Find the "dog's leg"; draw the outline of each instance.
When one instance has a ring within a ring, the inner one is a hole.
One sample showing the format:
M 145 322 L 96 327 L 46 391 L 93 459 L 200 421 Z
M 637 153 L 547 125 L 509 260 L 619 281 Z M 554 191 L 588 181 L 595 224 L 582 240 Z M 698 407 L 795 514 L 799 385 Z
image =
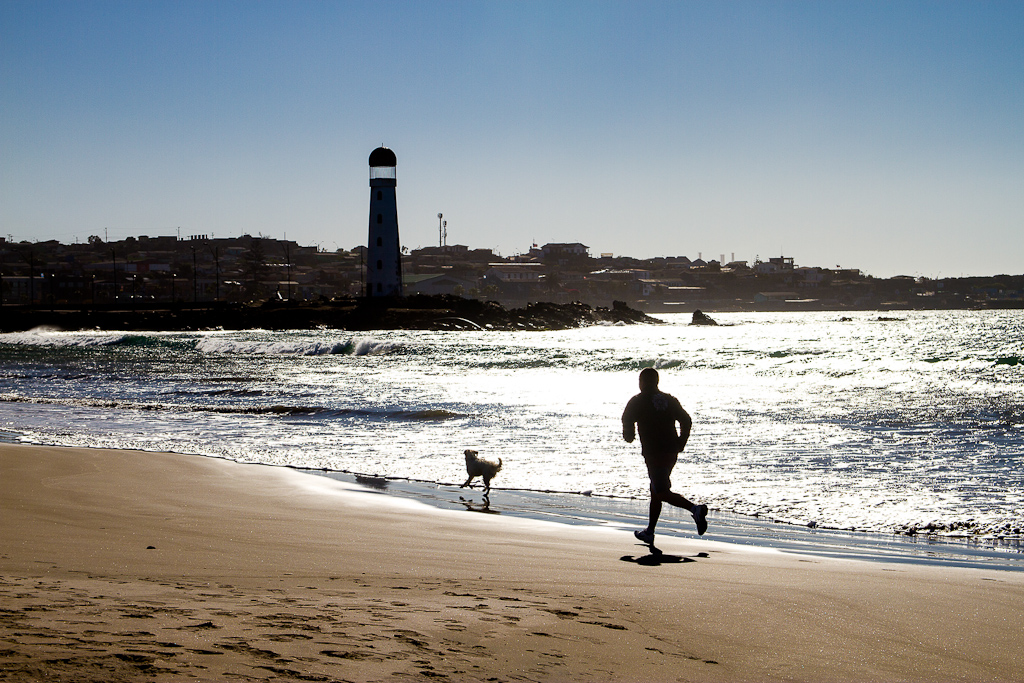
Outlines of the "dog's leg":
M 459 488 L 463 488 L 470 485 L 470 483 L 474 478 L 477 475 L 473 475 L 468 478 Z

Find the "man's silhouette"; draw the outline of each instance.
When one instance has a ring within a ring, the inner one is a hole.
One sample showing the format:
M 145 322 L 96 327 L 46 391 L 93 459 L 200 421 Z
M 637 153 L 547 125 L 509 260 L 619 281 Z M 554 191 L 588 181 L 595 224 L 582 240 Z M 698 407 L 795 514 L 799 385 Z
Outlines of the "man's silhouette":
M 690 511 L 696 523 L 698 534 L 703 535 L 707 528 L 707 506 L 694 504 L 681 495 L 672 491 L 670 477 L 679 454 L 685 446 L 691 430 L 692 420 L 676 398 L 658 389 L 659 375 L 653 368 L 646 368 L 640 372 L 639 381 L 640 392 L 628 402 L 622 417 L 624 439 L 632 444 L 638 430 L 651 485 L 651 495 L 649 523 L 646 529 L 633 532 L 637 539 L 649 544 L 653 543 L 655 529 L 664 502 Z

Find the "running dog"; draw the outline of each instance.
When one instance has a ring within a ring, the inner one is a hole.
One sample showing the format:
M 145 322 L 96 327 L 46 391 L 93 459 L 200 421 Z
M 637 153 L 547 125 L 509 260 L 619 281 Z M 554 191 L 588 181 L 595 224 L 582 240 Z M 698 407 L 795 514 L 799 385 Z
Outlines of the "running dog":
M 465 482 L 460 488 L 468 486 L 473 479 L 478 476 L 482 477 L 484 484 L 484 496 L 489 495 L 491 478 L 492 480 L 502 468 L 502 461 L 500 457 L 497 463 L 479 458 L 477 451 L 468 449 L 464 452 L 466 460 L 466 468 L 469 476 Z

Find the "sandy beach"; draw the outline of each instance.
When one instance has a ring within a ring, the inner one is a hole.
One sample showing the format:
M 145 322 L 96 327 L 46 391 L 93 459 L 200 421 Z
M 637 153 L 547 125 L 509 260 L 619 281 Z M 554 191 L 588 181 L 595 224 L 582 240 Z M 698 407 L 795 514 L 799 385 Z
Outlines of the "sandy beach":
M 747 548 L 690 536 L 658 539 L 664 555 L 651 555 L 628 532 L 474 513 L 437 510 L 396 497 L 285 469 L 183 455 L 0 444 L 0 681 L 237 680 L 328 681 L 429 680 L 476 681 L 1024 681 L 1024 573 L 830 560 Z

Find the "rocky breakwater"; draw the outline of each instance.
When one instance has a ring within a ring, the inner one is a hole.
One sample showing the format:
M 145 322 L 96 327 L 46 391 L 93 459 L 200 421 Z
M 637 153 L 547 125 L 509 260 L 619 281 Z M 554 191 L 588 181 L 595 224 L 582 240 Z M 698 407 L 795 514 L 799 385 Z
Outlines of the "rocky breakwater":
M 263 306 L 264 327 L 291 329 L 321 325 L 334 328 L 356 330 L 389 329 L 446 329 L 539 330 L 566 329 L 598 324 L 662 324 L 664 322 L 616 301 L 611 308 L 594 308 L 579 302 L 560 304 L 545 302 L 532 303 L 522 308 L 507 309 L 495 302 L 448 296 L 415 295 L 396 299 L 367 299 L 334 301 L 318 306 L 290 306 L 285 302 L 269 302 Z
M 415 296 L 379 299 L 340 299 L 315 302 L 295 302 L 273 299 L 259 305 L 217 303 L 128 310 L 118 307 L 90 307 L 51 309 L 5 306 L 0 317 L 0 331 L 23 331 L 44 326 L 64 330 L 98 329 L 152 331 L 183 331 L 213 329 L 307 329 L 320 327 L 363 331 L 377 329 L 423 329 L 456 330 L 460 329 L 537 330 L 565 329 L 600 324 L 660 324 L 664 322 L 617 301 L 609 308 L 594 308 L 582 303 L 559 304 L 544 302 L 532 303 L 522 308 L 506 309 L 498 303 L 450 296 Z

